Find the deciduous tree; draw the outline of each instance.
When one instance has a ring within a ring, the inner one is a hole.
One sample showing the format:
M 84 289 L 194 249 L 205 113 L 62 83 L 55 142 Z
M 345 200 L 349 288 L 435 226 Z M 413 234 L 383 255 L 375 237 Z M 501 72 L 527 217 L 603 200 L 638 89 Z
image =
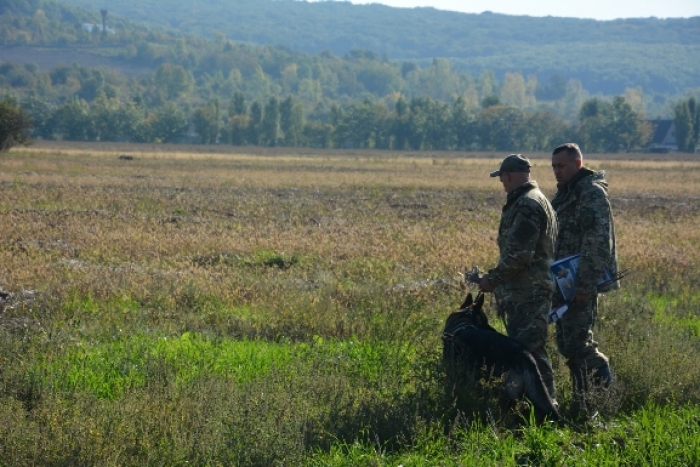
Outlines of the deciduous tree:
M 301 103 L 297 102 L 290 96 L 280 104 L 280 127 L 283 134 L 285 146 L 290 146 L 294 147 L 300 145 L 303 137 L 304 127 L 304 118 L 303 107 Z
M 29 140 L 29 132 L 31 128 L 31 121 L 27 112 L 8 98 L 0 101 L 0 151 L 6 151 L 19 144 L 26 144 Z
M 197 108 L 192 117 L 192 122 L 200 144 L 214 144 L 217 142 L 222 123 L 220 114 L 218 101 L 214 100 L 203 106 Z
M 590 153 L 629 151 L 641 147 L 649 137 L 649 129 L 642 121 L 639 114 L 633 111 L 631 107 L 622 96 L 615 96 L 612 103 L 596 98 L 590 99 L 584 102 L 579 113 L 580 124 L 579 129 L 579 140 L 583 150 Z
M 32 138 L 52 139 L 54 135 L 54 128 L 55 120 L 53 116 L 56 109 L 55 106 L 46 101 L 35 96 L 30 96 L 21 103 L 21 107 L 27 112 L 32 123 Z
M 57 109 L 54 117 L 57 123 L 57 127 L 64 140 L 79 141 L 86 141 L 93 131 L 89 113 L 89 107 L 85 100 L 76 98 L 68 101 Z
M 248 122 L 247 135 L 247 142 L 254 145 L 260 145 L 261 139 L 261 128 L 263 116 L 262 106 L 256 100 L 251 106 Z
M 693 153 L 697 147 L 700 139 L 700 109 L 698 104 L 693 96 L 690 99 L 678 102 L 674 108 L 674 120 L 676 131 L 676 140 L 679 151 Z
M 171 102 L 156 110 L 150 120 L 150 125 L 151 134 L 148 140 L 156 140 L 168 143 L 176 143 L 184 136 L 188 128 L 188 122 L 187 117 L 182 109 L 173 102 Z
M 460 96 L 453 105 L 451 115 L 451 129 L 452 135 L 451 140 L 457 150 L 466 150 L 471 149 L 472 145 L 476 142 L 476 137 L 477 129 L 475 124 L 476 120 L 474 113 L 468 107 L 465 100 Z
M 280 120 L 280 107 L 279 100 L 274 96 L 270 97 L 270 98 L 265 106 L 264 115 L 262 120 L 261 131 L 262 144 L 269 146 L 276 146 L 279 140 Z
M 241 92 L 236 91 L 230 101 L 228 110 L 229 116 L 240 115 L 247 115 L 247 107 L 245 97 Z
M 483 109 L 477 119 L 479 141 L 479 145 L 484 149 L 503 151 L 515 151 L 522 147 L 524 131 L 525 114 L 521 110 L 511 107 L 501 105 L 497 105 Z

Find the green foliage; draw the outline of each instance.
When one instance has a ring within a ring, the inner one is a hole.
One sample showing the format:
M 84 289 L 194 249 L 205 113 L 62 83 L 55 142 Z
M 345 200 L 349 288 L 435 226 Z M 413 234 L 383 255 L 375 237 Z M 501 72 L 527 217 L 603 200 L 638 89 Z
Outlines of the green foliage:
M 274 44 L 314 54 L 328 50 L 339 56 L 350 55 L 364 59 L 370 57 L 376 59 L 383 54 L 395 59 L 408 59 L 430 65 L 435 57 L 449 57 L 455 59 L 456 66 L 476 76 L 485 70 L 494 70 L 499 77 L 518 69 L 525 76 L 535 75 L 547 78 L 554 75 L 578 79 L 593 93 L 620 94 L 626 88 L 638 85 L 661 92 L 677 93 L 698 86 L 699 18 L 640 18 L 609 21 L 569 18 L 542 18 L 485 13 L 468 14 L 425 8 L 391 8 L 380 4 L 354 5 L 348 2 L 321 2 L 232 0 L 225 4 L 200 0 L 193 3 L 182 0 L 143 3 L 138 0 L 123 0 L 114 12 L 124 17 L 205 37 L 213 37 L 216 32 L 229 39 L 266 45 Z M 361 74 L 360 84 L 368 90 L 386 92 L 393 88 L 400 70 L 371 62 Z M 95 9 L 93 0 L 67 0 L 71 4 Z M 561 85 L 555 84 L 548 97 L 562 93 Z M 430 95 L 444 101 L 447 96 Z M 357 50 L 373 51 L 370 55 Z M 407 68 L 402 75 L 411 74 Z
M 485 149 L 503 151 L 518 147 L 517 142 L 522 139 L 524 129 L 525 115 L 521 110 L 511 107 L 498 105 L 485 108 L 481 114 L 478 121 L 480 138 L 480 142 Z
M 294 265 L 299 261 L 299 255 L 291 255 L 281 254 L 271 250 L 260 250 L 254 252 L 249 258 L 245 258 L 243 262 L 248 265 L 260 265 L 269 267 L 274 266 L 278 267 L 281 269 L 285 269 Z
M 388 122 L 388 110 L 384 105 L 376 104 L 367 99 L 362 102 L 353 103 L 343 111 L 343 117 L 340 121 L 336 131 L 335 139 L 338 146 L 343 147 L 349 146 L 356 148 L 387 148 L 389 127 Z
M 249 144 L 257 145 L 261 144 L 263 116 L 262 106 L 256 101 L 251 106 L 247 129 L 246 140 Z
M 198 142 L 201 144 L 213 144 L 217 142 L 221 125 L 221 120 L 218 101 L 214 101 L 204 106 L 197 108 L 194 112 L 192 119 L 193 124 L 198 137 Z
M 165 100 L 173 100 L 192 91 L 194 80 L 190 73 L 181 65 L 172 65 L 169 63 L 164 63 L 157 68 L 155 72 L 154 81 L 155 86 L 164 93 Z
M 678 102 L 674 108 L 675 135 L 678 149 L 683 152 L 694 153 L 700 142 L 700 106 L 693 96 L 687 100 Z
M 271 96 L 266 105 L 265 104 L 264 115 L 261 124 L 261 131 L 262 145 L 267 146 L 276 146 L 279 138 L 280 124 L 280 106 L 279 101 L 275 96 Z
M 302 103 L 308 115 L 319 105 L 328 107 L 330 100 L 346 103 L 348 98 L 362 100 L 368 94 L 380 100 L 399 92 L 407 97 L 427 97 L 450 104 L 459 96 L 470 96 L 470 106 L 489 95 L 499 95 L 502 103 L 518 107 L 525 102 L 530 109 L 533 99 L 549 103 L 564 100 L 569 84 L 576 82 L 589 91 L 620 95 L 627 88 L 642 86 L 646 93 L 666 99 L 668 94 L 677 94 L 699 86 L 692 56 L 700 53 L 700 49 L 684 43 L 688 35 L 678 35 L 678 27 L 692 29 L 692 20 L 638 20 L 651 23 L 644 29 L 655 38 L 639 42 L 638 34 L 629 34 L 629 21 L 599 23 L 580 20 L 565 20 L 583 29 L 576 41 L 542 45 L 556 35 L 531 38 L 536 44 L 515 48 L 511 42 L 498 46 L 504 36 L 501 32 L 487 40 L 494 43 L 486 52 L 481 44 L 468 59 L 448 52 L 449 46 L 433 48 L 418 61 L 396 63 L 357 46 L 334 54 L 328 51 L 298 52 L 283 47 L 250 45 L 250 36 L 242 37 L 240 42 L 231 42 L 223 36 L 211 40 L 183 35 L 170 29 L 154 29 L 122 19 L 114 10 L 109 17 L 117 34 L 88 34 L 80 29 L 80 21 L 100 22 L 99 11 L 81 11 L 73 24 L 64 24 L 71 7 L 59 6 L 49 0 L 39 0 L 31 4 L 14 0 L 9 3 L 15 6 L 0 16 L 0 23 L 9 25 L 7 38 L 0 43 L 10 45 L 52 46 L 51 53 L 67 63 L 101 63 L 107 67 L 121 67 L 128 76 L 148 71 L 148 79 L 134 83 L 104 72 L 78 71 L 79 67 L 61 66 L 64 77 L 52 72 L 52 83 L 48 84 L 42 72 L 17 65 L 0 74 L 0 84 L 18 89 L 28 88 L 59 101 L 76 95 L 90 102 L 103 88 L 141 95 L 149 106 L 174 99 L 202 104 L 215 97 L 226 103 L 237 91 L 264 104 L 273 94 L 282 99 L 291 93 Z M 484 20 L 495 28 L 522 31 L 527 37 L 534 29 L 517 23 L 534 21 L 551 31 L 562 27 L 558 19 L 509 17 L 500 15 L 468 15 L 440 12 L 442 16 L 478 20 L 479 26 L 464 35 L 485 31 Z M 258 11 L 286 9 L 348 8 L 365 12 L 377 6 L 341 6 L 336 2 L 323 5 L 302 2 L 239 2 L 239 7 Z M 33 38 L 28 19 L 37 15 L 50 17 L 43 38 Z M 592 44 L 586 41 L 590 25 L 633 43 L 602 39 Z M 179 31 L 192 23 L 193 10 L 188 9 L 185 18 L 173 20 Z M 647 106 L 656 114 L 668 111 L 662 102 L 646 99 Z M 399 14 L 430 16 L 432 11 L 398 10 Z M 234 10 L 227 9 L 207 16 L 207 20 L 229 16 Z M 169 5 L 162 10 L 174 15 L 184 14 L 180 6 Z M 24 63 L 36 48 L 20 50 L 18 60 Z M 263 43 L 288 45 L 289 35 L 295 40 L 301 36 L 297 33 L 285 35 L 285 40 Z M 226 24 L 236 24 L 236 32 L 248 24 L 236 18 Z M 485 42 L 479 39 L 472 43 L 458 41 L 461 47 Z M 28 41 L 14 40 L 15 36 L 26 36 Z M 144 6 L 139 5 L 135 15 L 142 14 Z M 573 36 L 569 27 L 563 37 Z M 162 18 L 162 12 L 148 18 Z M 403 52 L 393 57 L 409 57 Z M 195 10 L 200 13 L 214 6 Z M 73 79 L 81 82 L 77 90 Z M 212 37 L 211 30 L 202 37 Z M 547 76 L 551 83 L 542 84 Z M 408 36 L 401 32 L 400 40 Z M 612 52 L 618 56 L 606 58 Z M 571 118 L 575 110 L 564 117 Z M 80 44 L 80 48 L 67 47 Z
M 103 343 L 85 343 L 70 349 L 63 355 L 53 355 L 37 364 L 29 373 L 36 375 L 41 384 L 61 392 L 85 392 L 94 394 L 98 398 L 119 399 L 129 391 L 138 390 L 153 380 L 167 380 L 176 385 L 186 385 L 206 376 L 223 375 L 235 382 L 251 381 L 264 376 L 273 367 L 282 368 L 291 360 L 294 349 L 286 345 L 233 340 L 213 341 L 197 334 L 185 333 L 177 337 L 129 336 Z
M 60 138 L 79 141 L 197 142 L 204 143 L 429 150 L 476 149 L 507 151 L 547 150 L 564 139 L 580 139 L 588 152 L 616 152 L 642 148 L 649 130 L 634 119 L 644 116 L 620 98 L 598 97 L 602 111 L 584 121 L 577 117 L 588 90 L 583 85 L 594 67 L 586 62 L 591 57 L 598 59 L 617 45 L 596 46 L 599 53 L 592 53 L 579 40 L 567 43 L 565 52 L 557 51 L 546 37 L 522 27 L 548 58 L 557 57 L 566 62 L 552 70 L 534 65 L 538 60 L 534 52 L 520 50 L 510 61 L 498 53 L 496 63 L 480 62 L 486 55 L 480 46 L 479 57 L 467 60 L 479 66 L 471 71 L 456 58 L 427 57 L 398 63 L 370 50 L 354 48 L 337 57 L 327 50 L 314 55 L 276 46 L 258 46 L 229 40 L 220 32 L 210 40 L 132 23 L 111 12 L 109 19 L 117 34 L 88 34 L 80 28 L 80 21 L 99 22 L 99 13 L 60 6 L 48 0 L 25 2 L 12 0 L 0 15 L 0 23 L 9 26 L 3 44 L 52 45 L 52 54 L 65 54 L 65 63 L 101 62 L 115 68 L 61 65 L 47 71 L 35 64 L 0 63 L 0 89 L 18 98 L 34 121 L 34 135 L 43 139 Z M 668 71 L 669 55 L 678 66 L 690 66 L 693 60 L 677 60 L 674 51 L 683 36 L 662 34 L 668 32 L 653 19 L 604 25 L 616 37 L 636 41 L 626 28 L 653 22 L 655 43 L 644 42 L 645 56 Z M 296 2 L 255 3 L 239 0 L 241 9 L 254 11 L 297 9 L 344 8 L 360 13 L 376 7 Z M 652 89 L 641 75 L 634 83 L 613 69 L 600 79 L 621 92 L 627 85 Z M 544 19 L 453 14 L 471 22 L 471 15 L 504 26 L 513 21 L 548 22 Z M 643 98 L 648 113 L 666 112 L 666 97 L 652 92 L 653 98 Z M 610 67 L 629 63 L 629 49 L 643 45 L 622 43 L 624 59 L 609 59 Z M 177 20 L 179 30 L 198 21 L 190 10 L 186 21 Z M 690 116 L 687 125 L 700 131 L 700 119 Z M 176 2 L 165 14 L 180 15 L 182 6 Z M 676 83 L 680 76 L 700 76 L 691 69 L 673 75 Z M 42 23 L 43 33 L 34 36 L 28 26 Z M 76 21 L 70 30 L 63 23 L 67 17 Z M 580 60 L 571 60 L 571 52 L 580 49 Z M 35 48 L 25 48 L 18 53 L 30 56 Z M 535 76 L 551 76 L 545 85 Z M 658 43 L 664 43 L 663 56 L 658 55 Z M 683 21 L 678 26 L 685 29 L 693 20 Z M 664 81 L 653 73 L 653 83 Z M 186 134 L 191 124 L 196 134 Z M 571 27 L 582 23 L 566 20 Z M 136 80 L 135 69 L 143 72 Z M 81 44 L 80 49 L 65 46 Z M 130 11 L 129 3 L 120 7 Z M 453 13 L 439 12 L 447 18 Z
M 231 99 L 229 106 L 228 112 L 230 116 L 247 115 L 247 107 L 245 97 L 240 91 L 236 91 Z
M 449 437 L 427 426 L 421 437 L 409 448 L 402 452 L 389 452 L 376 443 L 362 442 L 335 445 L 329 452 L 319 452 L 310 458 L 307 465 L 316 466 L 388 466 L 402 465 L 406 467 L 431 466 L 459 466 L 470 465 L 487 466 L 520 465 L 544 466 L 585 465 L 602 467 L 616 465 L 658 465 L 662 466 L 693 465 L 700 460 L 697 419 L 698 409 L 692 406 L 672 410 L 655 406 L 648 406 L 606 430 L 577 434 L 544 427 L 528 427 L 516 433 L 504 433 L 476 423 L 459 428 Z
M 303 104 L 290 96 L 281 102 L 273 95 L 264 106 L 256 100 L 251 104 L 249 113 L 240 114 L 248 107 L 241 93 L 228 107 L 233 114 L 226 119 L 216 99 L 194 109 L 189 120 L 183 109 L 172 101 L 149 112 L 140 99 L 124 100 L 101 93 L 89 105 L 84 99 L 72 98 L 54 110 L 49 103 L 32 98 L 25 100 L 29 112 L 36 115 L 41 125 L 34 130 L 45 138 L 59 136 L 66 140 L 81 141 L 124 141 L 177 143 L 184 140 L 191 120 L 199 144 L 214 144 L 218 142 L 237 145 L 343 147 L 374 149 L 457 150 L 480 149 L 502 151 L 547 151 L 562 140 L 580 140 L 585 152 L 626 152 L 643 147 L 649 132 L 647 126 L 620 95 L 612 103 L 596 98 L 585 102 L 580 113 L 581 122 L 579 130 L 558 118 L 549 109 L 531 112 L 504 105 L 492 105 L 479 110 L 469 108 L 461 97 L 452 106 L 427 98 L 398 99 L 392 111 L 383 103 L 368 99 L 350 104 L 344 108 L 332 106 L 328 115 L 316 116 L 330 121 L 305 122 Z
M 32 123 L 28 114 L 24 109 L 8 98 L 4 98 L 0 103 L 0 151 L 6 151 L 19 144 L 26 144 L 29 140 L 29 132 L 32 126 Z
M 179 142 L 188 129 L 188 122 L 187 117 L 183 110 L 173 102 L 169 102 L 164 106 L 157 109 L 154 113 L 150 114 L 146 122 L 144 138 L 147 141 L 157 141 L 169 143 L 174 143 Z
M 647 294 L 647 300 L 654 310 L 654 319 L 658 322 L 665 325 L 673 324 L 686 329 L 696 336 L 700 336 L 700 317 L 691 312 L 679 315 L 675 310 L 691 310 L 700 304 L 700 297 L 692 295 L 685 295 L 681 297 L 667 294 Z
M 30 96 L 21 102 L 21 106 L 28 114 L 32 124 L 32 136 L 36 138 L 48 139 L 52 139 L 54 135 L 55 122 L 53 120 L 56 107 L 43 100 L 39 99 L 34 96 Z
M 640 124 L 640 115 L 632 109 L 622 96 L 616 96 L 612 103 L 596 98 L 591 99 L 583 103 L 580 113 L 580 128 L 579 132 L 582 150 L 586 152 L 627 152 L 643 146 L 650 136 L 647 128 Z
M 425 98 L 413 98 L 409 104 L 410 112 L 408 122 L 408 142 L 410 147 L 417 150 L 424 149 L 445 149 L 451 146 L 450 124 L 450 108 L 448 105 Z
M 68 101 L 56 110 L 53 120 L 57 122 L 57 129 L 64 139 L 74 141 L 85 141 L 91 133 L 90 112 L 88 105 L 83 99 L 76 98 Z
M 139 140 L 142 136 L 144 108 L 133 101 L 125 102 L 115 98 L 108 98 L 102 91 L 90 106 L 89 117 L 86 123 L 90 139 L 100 141 L 124 141 Z
M 304 119 L 304 112 L 303 107 L 300 102 L 295 102 L 290 96 L 280 104 L 280 128 L 282 132 L 285 146 L 296 147 L 302 143 L 303 133 L 305 124 Z

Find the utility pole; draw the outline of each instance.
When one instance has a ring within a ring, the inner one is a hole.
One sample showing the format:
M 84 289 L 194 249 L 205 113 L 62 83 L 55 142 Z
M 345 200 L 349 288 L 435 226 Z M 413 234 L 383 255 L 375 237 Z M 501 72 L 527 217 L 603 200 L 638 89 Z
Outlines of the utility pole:
M 100 10 L 102 17 L 102 27 L 103 25 L 102 32 L 102 37 L 105 38 L 107 33 L 107 29 L 106 22 L 108 11 L 107 9 L 102 9 Z

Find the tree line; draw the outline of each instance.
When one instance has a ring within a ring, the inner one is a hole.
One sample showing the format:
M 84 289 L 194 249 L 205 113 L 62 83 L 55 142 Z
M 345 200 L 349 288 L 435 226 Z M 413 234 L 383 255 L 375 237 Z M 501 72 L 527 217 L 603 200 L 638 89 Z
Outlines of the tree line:
M 291 96 L 281 99 L 274 95 L 264 102 L 249 101 L 238 91 L 230 101 L 223 104 L 214 99 L 187 112 L 173 101 L 151 110 L 139 99 L 124 100 L 101 93 L 90 103 L 77 97 L 58 106 L 30 97 L 15 105 L 31 122 L 30 135 L 35 138 L 77 141 L 96 141 L 213 144 L 331 148 L 354 148 L 408 150 L 452 150 L 545 151 L 563 140 L 577 140 L 587 153 L 639 151 L 648 140 L 652 129 L 626 101 L 624 97 L 618 96 L 610 102 L 597 98 L 586 100 L 579 110 L 579 122 L 574 125 L 545 110 L 529 112 L 501 103 L 497 97 L 486 98 L 478 109 L 470 108 L 462 97 L 449 104 L 424 97 L 406 99 L 400 95 L 390 109 L 384 102 L 374 102 L 368 99 L 343 106 L 334 103 L 327 114 L 310 119 L 305 115 L 303 104 Z
M 436 59 L 431 67 L 422 70 L 405 63 L 402 70 L 425 94 L 386 90 L 386 94 L 362 93 L 331 98 L 324 94 L 323 83 L 310 79 L 297 80 L 295 89 L 289 82 L 299 71 L 295 63 L 288 66 L 287 87 L 278 85 L 261 70 L 246 79 L 234 72 L 235 78 L 222 79 L 222 74 L 195 76 L 182 65 L 162 64 L 151 74 L 128 78 L 113 70 L 88 68 L 77 65 L 59 66 L 47 73 L 30 64 L 0 63 L 0 86 L 28 111 L 34 123 L 34 136 L 46 139 L 61 139 L 82 141 L 191 142 L 234 144 L 403 149 L 446 149 L 539 150 L 550 145 L 549 137 L 559 140 L 573 134 L 594 152 L 629 151 L 643 147 L 650 130 L 644 126 L 644 97 L 641 89 L 630 89 L 622 96 L 588 98 L 580 84 L 555 77 L 543 86 L 516 73 L 507 74 L 500 83 L 489 73 L 461 88 L 465 82 L 452 73 L 446 61 Z M 391 65 L 358 51 L 351 60 L 389 70 Z M 378 86 L 385 85 L 386 75 L 359 75 Z M 554 101 L 539 102 L 537 95 Z

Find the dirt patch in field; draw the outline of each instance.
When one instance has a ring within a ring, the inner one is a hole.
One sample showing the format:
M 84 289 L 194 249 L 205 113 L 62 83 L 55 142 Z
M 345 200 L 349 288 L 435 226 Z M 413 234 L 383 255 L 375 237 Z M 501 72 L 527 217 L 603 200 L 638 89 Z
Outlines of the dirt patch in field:
M 109 57 L 105 57 L 86 52 L 79 49 L 70 48 L 31 47 L 23 46 L 2 46 L 0 50 L 0 61 L 19 64 L 36 63 L 41 69 L 46 71 L 62 65 L 71 65 L 75 63 L 87 67 L 105 67 L 115 69 L 128 76 L 135 76 L 152 70 L 148 67 L 139 65 L 124 59 Z

